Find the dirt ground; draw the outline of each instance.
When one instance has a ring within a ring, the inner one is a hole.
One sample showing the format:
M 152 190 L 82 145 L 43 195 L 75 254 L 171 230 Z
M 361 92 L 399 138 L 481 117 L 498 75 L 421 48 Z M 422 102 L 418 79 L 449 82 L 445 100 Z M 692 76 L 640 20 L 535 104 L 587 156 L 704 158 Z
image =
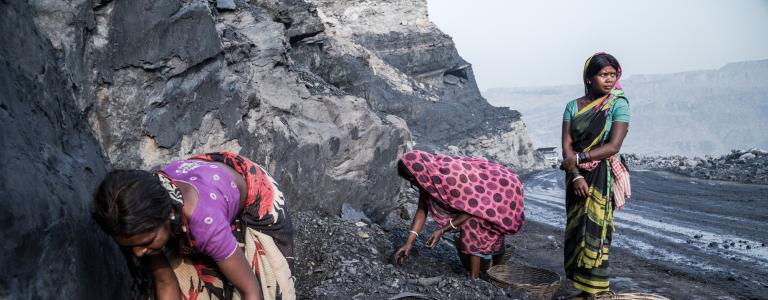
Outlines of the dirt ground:
M 446 237 L 435 250 L 424 248 L 425 236 L 418 239 L 410 259 L 403 265 L 394 265 L 392 259 L 394 252 L 405 240 L 410 220 L 400 220 L 398 224 L 388 224 L 390 231 L 374 223 L 346 220 L 339 217 L 321 217 L 314 213 L 302 212 L 294 216 L 296 226 L 297 290 L 300 299 L 389 299 L 412 295 L 411 299 L 533 299 L 528 294 L 518 290 L 497 288 L 484 279 L 472 281 L 461 266 L 452 243 Z M 654 293 L 676 299 L 759 299 L 743 289 L 747 287 L 734 280 L 721 280 L 702 274 L 698 276 L 677 270 L 672 266 L 635 256 L 619 248 L 614 248 L 611 257 L 611 289 L 616 292 L 637 292 Z M 525 264 L 554 271 L 563 276 L 562 263 L 562 233 L 559 229 L 536 222 L 527 222 L 522 231 L 516 235 L 507 237 L 507 247 L 510 257 L 508 264 Z M 567 280 L 563 280 L 556 297 L 570 295 L 576 293 Z M 429 223 L 424 232 L 434 231 L 434 223 Z
M 683 272 L 665 263 L 646 259 L 633 255 L 623 249 L 614 247 L 611 251 L 610 269 L 611 273 L 611 289 L 615 292 L 634 292 L 653 293 L 676 299 L 759 299 L 753 295 L 744 290 L 748 287 L 734 280 L 718 280 L 706 274 L 692 275 L 688 272 Z M 565 276 L 562 267 L 563 259 L 562 250 L 562 231 L 558 229 L 536 222 L 528 222 L 522 231 L 516 235 L 508 238 L 507 243 L 512 246 L 513 255 L 509 263 L 518 262 L 551 270 Z M 577 291 L 565 280 L 557 296 L 571 295 Z
M 523 291 L 498 288 L 488 282 L 487 275 L 476 281 L 469 279 L 468 272 L 463 269 L 449 235 L 434 249 L 428 249 L 423 245 L 436 226 L 428 217 L 426 227 L 414 245 L 410 259 L 403 265 L 395 265 L 392 258 L 396 249 L 406 240 L 417 198 L 414 190 L 403 190 L 400 201 L 403 211 L 391 214 L 381 225 L 368 221 L 362 213 L 344 214 L 344 218 L 337 216 L 323 217 L 311 212 L 302 212 L 295 215 L 298 295 L 303 299 L 401 299 L 408 295 L 412 299 L 535 299 Z M 731 273 L 719 271 L 697 271 L 684 265 L 648 258 L 654 256 L 640 256 L 620 247 L 612 247 L 610 260 L 611 290 L 617 293 L 628 292 L 653 293 L 673 299 L 768 299 L 763 293 L 768 286 L 756 286 Z M 554 298 L 566 297 L 577 293 L 568 280 L 564 279 L 563 264 L 563 229 L 548 224 L 527 220 L 521 231 L 506 238 L 507 264 L 512 266 L 520 264 L 546 269 L 557 273 L 563 278 L 560 289 Z M 638 234 L 619 231 L 615 234 Z M 641 176 L 641 180 L 650 180 Z

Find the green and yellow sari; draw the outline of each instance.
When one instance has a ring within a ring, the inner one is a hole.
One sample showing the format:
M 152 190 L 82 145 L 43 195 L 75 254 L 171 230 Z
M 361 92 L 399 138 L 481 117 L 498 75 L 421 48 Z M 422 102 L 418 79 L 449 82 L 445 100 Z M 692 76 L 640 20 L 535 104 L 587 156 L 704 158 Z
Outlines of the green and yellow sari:
M 579 164 L 579 172 L 584 176 L 589 188 L 588 197 L 581 197 L 576 195 L 570 183 L 572 178 L 566 178 L 566 205 L 567 221 L 565 230 L 564 263 L 567 278 L 572 280 L 577 289 L 593 294 L 609 290 L 609 252 L 614 228 L 613 213 L 617 205 L 621 206 L 628 195 L 628 173 L 617 155 L 607 159 Z M 621 90 L 615 88 L 611 93 L 576 111 L 571 118 L 570 123 L 573 150 L 577 152 L 585 152 L 603 145 L 608 139 L 612 122 L 621 119 L 615 118 L 617 101 L 626 101 L 619 104 L 628 117 L 628 103 Z

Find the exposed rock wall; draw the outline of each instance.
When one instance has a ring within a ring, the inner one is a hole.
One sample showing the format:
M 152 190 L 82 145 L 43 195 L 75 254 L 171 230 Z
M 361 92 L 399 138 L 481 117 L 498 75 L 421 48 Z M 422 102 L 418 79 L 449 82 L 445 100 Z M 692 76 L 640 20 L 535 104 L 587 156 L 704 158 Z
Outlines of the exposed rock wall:
M 291 209 L 323 209 L 327 213 L 338 213 L 342 202 L 347 202 L 373 213 L 390 206 L 385 200 L 395 196 L 396 179 L 390 175 L 394 160 L 410 138 L 408 130 L 399 122 L 372 113 L 365 101 L 339 90 L 304 71 L 288 57 L 291 41 L 304 39 L 324 30 L 312 6 L 299 1 L 241 3 L 240 8 L 233 11 L 216 11 L 206 2 L 160 1 L 149 7 L 139 2 L 114 1 L 95 10 L 98 32 L 85 45 L 95 58 L 90 61 L 90 81 L 95 83 L 95 98 L 90 119 L 114 167 L 157 168 L 167 161 L 195 153 L 222 150 L 242 153 L 263 165 L 283 184 L 281 188 L 288 195 Z M 370 197 L 382 201 L 369 201 Z
M 396 175 L 394 166 L 399 154 L 415 142 L 418 147 L 444 151 L 450 146 L 461 148 L 464 154 L 484 155 L 521 168 L 534 164 L 531 147 L 516 111 L 494 108 L 479 96 L 470 65 L 458 56 L 451 40 L 428 21 L 425 1 L 235 1 L 236 9 L 217 10 L 215 1 L 192 0 L 134 1 L 0 1 L 2 52 L 0 68 L 0 123 L 2 127 L 2 208 L 0 218 L 5 239 L 0 267 L 10 271 L 0 275 L 0 297 L 98 299 L 127 297 L 127 272 L 114 244 L 96 229 L 89 215 L 91 193 L 108 169 L 121 168 L 157 169 L 169 161 L 197 153 L 222 150 L 238 152 L 266 167 L 278 180 L 292 210 L 314 210 L 338 215 L 344 202 L 379 221 L 395 209 L 402 181 Z
M 543 158 L 532 151 L 533 145 L 527 133 L 527 128 L 525 123 L 521 120 L 517 120 L 511 124 L 512 130 L 504 132 L 500 134 L 492 134 L 484 135 L 472 141 L 465 147 L 463 151 L 459 151 L 459 155 L 486 157 L 492 160 L 503 162 L 509 165 L 517 167 L 519 171 L 524 171 L 543 167 Z
M 62 57 L 50 40 L 45 38 L 33 21 L 33 7 L 24 3 L 11 5 L 0 1 L 0 113 L 0 148 L 0 162 L 0 234 L 3 239 L 0 250 L 0 299 L 128 299 L 125 262 L 110 238 L 98 232 L 90 217 L 89 206 L 94 183 L 105 174 L 107 164 L 82 112 L 75 105 L 79 90 L 69 74 L 61 70 Z
M 502 136 L 510 132 L 520 132 L 521 128 L 514 128 L 521 115 L 517 111 L 491 106 L 479 93 L 470 64 L 460 57 L 450 37 L 439 30 L 428 18 L 426 1 L 393 0 L 389 1 L 345 1 L 313 0 L 327 29 L 323 34 L 296 44 L 291 54 L 295 61 L 307 66 L 326 81 L 350 93 L 365 99 L 378 114 L 393 114 L 405 119 L 414 136 L 417 146 L 432 150 L 444 150 L 450 144 L 464 149 L 481 138 L 492 138 L 503 140 Z M 523 155 L 522 159 L 505 160 L 501 162 L 518 167 L 532 167 L 535 161 L 534 155 L 530 148 L 527 133 L 523 132 L 525 143 L 520 147 L 525 149 L 514 155 Z M 503 141 L 505 149 L 519 141 Z

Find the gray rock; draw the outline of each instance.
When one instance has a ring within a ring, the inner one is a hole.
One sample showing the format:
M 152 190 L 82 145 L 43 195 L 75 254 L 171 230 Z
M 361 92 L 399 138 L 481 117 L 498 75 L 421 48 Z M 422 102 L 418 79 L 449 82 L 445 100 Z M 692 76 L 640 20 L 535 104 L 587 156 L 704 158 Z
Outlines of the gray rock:
M 0 153 L 0 200 L 0 234 L 4 240 L 0 249 L 0 264 L 4 270 L 0 275 L 0 297 L 12 299 L 126 299 L 130 297 L 128 272 L 117 246 L 105 235 L 98 230 L 90 217 L 90 201 L 97 182 L 105 175 L 108 163 L 101 154 L 101 148 L 77 104 L 84 88 L 76 69 L 67 69 L 63 60 L 70 56 L 62 56 L 35 22 L 59 17 L 57 10 L 39 11 L 25 1 L 0 2 L 0 35 L 2 39 L 0 52 L 0 88 L 0 143 L 3 149 Z M 68 4 L 88 11 L 87 5 L 74 1 Z
M 234 0 L 216 0 L 216 5 L 217 9 L 222 10 L 235 10 L 237 7 Z
M 743 161 L 746 160 L 750 160 L 755 158 L 756 156 L 756 155 L 750 152 L 746 153 L 745 153 L 740 156 L 739 157 L 738 159 Z
M 697 160 L 691 159 L 685 159 L 684 161 L 684 165 L 687 167 L 691 168 L 696 167 L 698 163 Z
M 434 276 L 436 277 L 419 278 L 416 282 L 418 284 L 425 287 L 433 285 L 441 281 L 443 277 L 439 276 Z
M 341 216 L 344 220 L 355 221 L 366 221 L 362 223 L 364 224 L 366 222 L 370 223 L 371 221 L 365 213 L 361 211 L 346 203 L 342 203 Z
M 343 31 L 344 24 L 356 30 L 351 33 L 353 40 L 332 36 L 325 36 L 317 40 L 298 42 L 290 57 L 301 64 L 306 64 L 312 72 L 322 77 L 324 81 L 336 86 L 348 93 L 367 99 L 373 109 L 383 115 L 395 115 L 405 120 L 421 148 L 429 150 L 437 150 L 449 145 L 464 147 L 477 141 L 477 137 L 484 136 L 489 140 L 505 140 L 494 146 L 505 148 L 501 152 L 507 152 L 514 144 L 514 161 L 504 161 L 505 157 L 492 158 L 514 166 L 528 168 L 535 164 L 532 147 L 525 132 L 520 138 L 508 139 L 503 134 L 524 132 L 525 128 L 517 128 L 512 125 L 521 118 L 517 111 L 490 106 L 481 96 L 474 81 L 471 66 L 459 56 L 450 37 L 444 34 L 431 24 L 419 33 L 409 29 L 396 30 L 386 29 L 368 31 L 356 25 L 381 18 L 385 27 L 390 21 L 395 28 L 401 23 L 386 16 L 387 11 L 379 12 L 374 9 L 369 19 L 355 19 L 343 14 L 353 9 L 326 1 L 317 2 L 332 25 L 338 22 L 339 31 Z M 344 49 L 362 47 L 371 52 L 357 58 Z M 463 79 L 457 84 L 444 84 L 444 77 Z M 481 152 L 477 155 L 490 157 L 494 154 Z M 426 10 L 423 16 L 415 14 L 414 18 L 426 18 Z M 317 48 L 319 42 L 324 48 Z M 371 66 L 377 66 L 375 73 Z
M 155 2 L 150 6 L 134 1 L 117 1 L 109 4 L 112 8 L 108 26 L 109 30 L 107 45 L 102 48 L 100 60 L 100 71 L 103 80 L 111 83 L 114 70 L 131 67 L 163 72 L 167 76 L 177 75 L 222 52 L 222 45 L 207 7 L 198 2 L 183 3 L 177 0 Z

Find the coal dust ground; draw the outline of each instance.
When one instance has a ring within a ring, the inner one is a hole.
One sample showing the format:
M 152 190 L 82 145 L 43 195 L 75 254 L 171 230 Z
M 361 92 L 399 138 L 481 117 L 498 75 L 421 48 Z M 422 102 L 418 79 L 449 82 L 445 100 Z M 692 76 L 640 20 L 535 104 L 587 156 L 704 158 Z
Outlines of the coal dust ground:
M 611 256 L 611 289 L 616 292 L 642 292 L 659 294 L 675 299 L 736 299 L 765 298 L 768 294 L 768 256 L 765 244 L 768 240 L 768 186 L 731 183 L 693 179 L 663 172 L 640 171 L 632 172 L 633 196 L 626 206 L 616 214 L 616 230 Z M 394 252 L 406 239 L 411 221 L 396 217 L 390 218 L 382 225 L 350 218 L 324 217 L 308 212 L 294 214 L 296 230 L 297 290 L 300 299 L 386 299 L 402 297 L 410 293 L 424 299 L 531 299 L 522 291 L 497 288 L 485 280 L 472 281 L 462 268 L 449 234 L 435 249 L 426 249 L 423 244 L 435 226 L 431 221 L 415 244 L 410 259 L 403 265 L 395 265 L 392 259 Z M 527 223 L 517 235 L 507 237 L 508 265 L 525 264 L 554 271 L 562 275 L 562 249 L 564 219 L 562 173 L 554 171 L 547 171 L 525 176 Z M 570 295 L 576 292 L 567 280 L 563 280 L 558 296 Z M 412 215 L 416 199 L 415 195 L 409 195 L 402 205 Z

